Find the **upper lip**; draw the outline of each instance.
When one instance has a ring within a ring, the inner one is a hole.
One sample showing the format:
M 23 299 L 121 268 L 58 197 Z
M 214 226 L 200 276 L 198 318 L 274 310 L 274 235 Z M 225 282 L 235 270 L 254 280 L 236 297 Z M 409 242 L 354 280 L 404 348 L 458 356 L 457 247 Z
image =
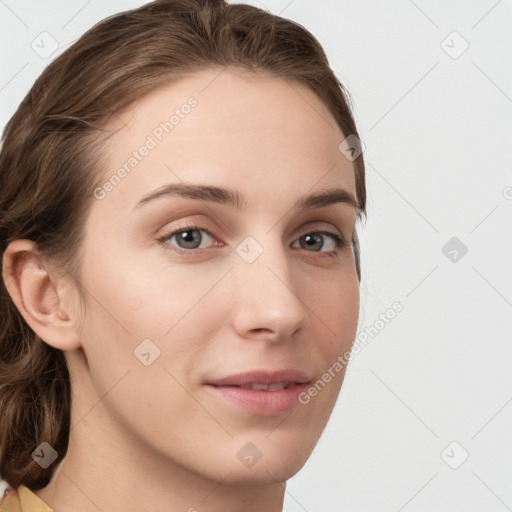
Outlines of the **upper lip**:
M 303 372 L 293 368 L 274 371 L 260 370 L 255 370 L 236 374 L 213 380 L 206 381 L 206 384 L 221 386 L 230 386 L 228 385 L 238 386 L 257 383 L 262 384 L 291 383 L 308 383 L 311 379 Z

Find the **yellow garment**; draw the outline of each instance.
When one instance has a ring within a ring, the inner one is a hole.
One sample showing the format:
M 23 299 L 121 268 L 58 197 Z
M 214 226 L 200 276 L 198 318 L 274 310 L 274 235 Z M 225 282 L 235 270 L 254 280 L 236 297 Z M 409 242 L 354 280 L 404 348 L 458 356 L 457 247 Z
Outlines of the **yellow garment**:
M 7 488 L 5 492 L 2 500 L 0 503 L 0 512 L 52 512 L 54 511 L 27 487 L 22 485 L 17 489 Z

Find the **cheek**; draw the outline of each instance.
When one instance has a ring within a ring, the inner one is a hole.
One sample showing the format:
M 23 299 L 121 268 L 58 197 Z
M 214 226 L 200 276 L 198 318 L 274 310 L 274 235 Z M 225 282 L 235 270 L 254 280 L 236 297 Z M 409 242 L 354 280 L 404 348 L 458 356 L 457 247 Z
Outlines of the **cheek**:
M 320 289 L 316 288 L 316 292 L 307 294 L 307 302 L 310 312 L 312 335 L 315 339 L 315 348 L 307 347 L 318 359 L 318 369 L 321 373 L 318 378 L 302 397 L 305 408 L 315 412 L 317 419 L 322 418 L 321 423 L 329 417 L 338 397 L 344 378 L 348 361 L 348 356 L 356 335 L 359 315 L 359 288 L 357 277 L 348 274 L 335 279 L 328 283 L 324 281 Z
M 114 329 L 121 328 L 127 336 L 132 336 L 134 340 L 153 336 L 161 339 L 192 310 L 196 307 L 218 278 L 216 274 L 194 272 L 177 264 L 172 265 L 161 261 L 142 261 L 133 258 L 132 261 L 125 259 L 121 261 L 107 261 L 101 264 L 101 275 L 93 273 L 86 278 L 87 287 L 94 292 L 93 306 L 100 305 L 99 314 L 106 317 L 99 322 L 113 323 Z
M 100 415 L 100 409 L 108 416 L 114 416 L 121 424 L 130 425 L 129 429 L 155 440 L 163 439 L 164 434 L 179 436 L 183 426 L 175 419 L 185 414 L 194 418 L 194 414 L 199 415 L 195 424 L 200 425 L 204 418 L 200 416 L 201 409 L 192 407 L 190 396 L 186 391 L 188 375 L 196 371 L 193 363 L 197 361 L 209 325 L 197 291 L 175 296 L 162 281 L 151 286 L 143 286 L 144 277 L 139 273 L 136 280 L 126 281 L 120 272 L 101 282 L 101 290 L 97 286 L 94 300 L 90 296 L 87 305 L 82 337 L 91 387 L 84 385 L 85 399 L 90 401 L 87 411 L 96 405 L 99 396 L 101 407 L 94 413 Z M 204 301 L 208 306 L 212 307 L 212 301 Z M 181 279 L 176 276 L 175 283 Z
M 129 261 L 126 257 L 123 261 L 104 260 L 101 266 L 101 274 L 92 271 L 83 277 L 87 290 L 94 290 L 94 294 L 87 294 L 87 308 L 82 332 L 84 348 L 93 378 L 102 383 L 102 387 L 107 388 L 128 369 L 144 367 L 142 360 L 156 361 L 149 364 L 171 369 L 180 368 L 194 372 L 191 362 L 198 359 L 207 336 L 226 320 L 225 313 L 233 309 L 228 297 L 220 296 L 215 286 L 225 273 L 225 269 L 192 269 L 160 262 Z
M 325 351 L 331 355 L 338 355 L 350 347 L 356 335 L 359 315 L 359 287 L 356 276 L 347 273 L 338 279 L 333 279 L 328 282 L 323 282 L 321 287 L 317 287 L 306 295 L 311 317 L 319 322 L 330 335 L 325 338 L 324 347 Z

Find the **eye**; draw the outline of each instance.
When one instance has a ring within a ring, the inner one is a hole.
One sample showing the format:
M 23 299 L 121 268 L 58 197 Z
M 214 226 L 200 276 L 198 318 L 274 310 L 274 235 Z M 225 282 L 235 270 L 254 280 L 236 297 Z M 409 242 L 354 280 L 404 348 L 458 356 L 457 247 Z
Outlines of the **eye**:
M 218 247 L 223 244 L 213 236 L 208 229 L 197 225 L 185 225 L 165 234 L 157 240 L 164 245 L 173 245 L 175 250 L 180 253 L 192 252 L 196 249 L 205 249 L 212 245 L 213 240 L 213 247 Z M 335 256 L 338 250 L 348 245 L 344 238 L 335 233 L 324 231 L 316 231 L 307 233 L 298 238 L 292 247 L 299 242 L 299 248 L 303 248 L 309 252 L 320 252 L 331 256 Z M 327 239 L 327 244 L 323 241 Z
M 339 249 L 348 245 L 344 238 L 337 234 L 331 232 L 321 231 L 319 232 L 311 232 L 303 235 L 294 243 L 299 243 L 300 247 L 315 252 L 335 253 Z M 331 240 L 326 244 L 324 243 L 324 237 L 328 236 Z M 323 251 L 325 245 L 327 244 L 327 250 Z
M 170 243 L 174 238 L 176 244 L 175 248 L 180 252 L 184 252 L 196 249 L 202 249 L 208 247 L 208 240 L 214 240 L 214 246 L 219 246 L 219 241 L 213 238 L 212 234 L 205 228 L 199 226 L 191 225 L 189 226 L 183 226 L 168 233 L 157 239 L 164 244 Z

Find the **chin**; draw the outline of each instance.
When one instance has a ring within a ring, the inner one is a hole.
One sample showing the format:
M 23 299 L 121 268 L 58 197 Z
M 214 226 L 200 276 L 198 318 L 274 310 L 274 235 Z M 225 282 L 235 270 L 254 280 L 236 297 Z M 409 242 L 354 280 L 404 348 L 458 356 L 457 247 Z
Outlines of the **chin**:
M 267 485 L 286 481 L 292 477 L 303 467 L 310 455 L 314 445 L 311 439 L 305 439 L 289 438 L 288 443 L 278 436 L 272 441 L 272 435 L 265 439 L 264 435 L 260 439 L 254 438 L 254 442 L 247 440 L 236 443 L 243 448 L 237 450 L 237 456 L 234 464 L 230 453 L 228 458 L 223 461 L 228 463 L 224 474 L 231 472 L 225 483 L 231 485 Z
M 262 461 L 253 467 L 248 469 L 242 468 L 237 468 L 233 469 L 230 475 L 222 482 L 227 485 L 247 486 L 258 485 L 273 485 L 285 482 L 294 476 L 304 466 L 305 460 L 300 463 L 284 461 L 267 462 L 265 466 Z

